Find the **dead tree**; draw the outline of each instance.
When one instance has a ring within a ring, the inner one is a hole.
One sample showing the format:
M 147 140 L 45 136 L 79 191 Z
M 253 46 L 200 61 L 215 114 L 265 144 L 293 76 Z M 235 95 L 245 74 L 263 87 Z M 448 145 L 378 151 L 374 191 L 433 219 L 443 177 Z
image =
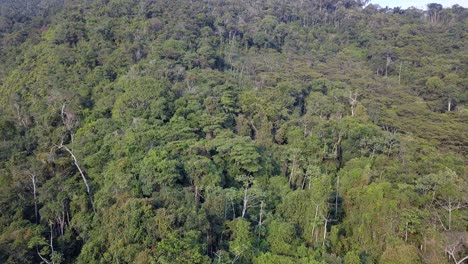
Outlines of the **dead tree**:
M 35 216 L 36 224 L 37 224 L 39 220 L 38 218 L 38 214 L 37 197 L 37 193 L 36 182 L 37 184 L 36 174 L 32 173 L 29 174 L 31 175 L 29 175 L 32 182 L 33 190 L 34 204 L 35 212 Z
M 457 254 L 465 252 L 462 250 L 468 247 L 468 235 L 464 232 L 451 232 L 446 235 L 446 245 L 444 249 L 444 252 L 449 255 L 449 257 L 453 260 L 455 264 L 461 264 L 468 260 L 468 256 L 463 256 L 457 257 Z
M 357 104 L 358 93 L 356 92 L 352 92 L 350 89 L 349 91 L 349 102 L 351 106 L 351 116 L 354 116 L 355 112 L 355 108 Z
M 76 157 L 70 149 L 71 148 L 69 148 L 63 144 L 63 138 L 60 144 L 61 145 L 56 145 L 55 147 L 59 149 L 63 149 L 67 151 L 70 155 L 72 158 L 74 162 L 74 164 L 78 170 L 82 178 L 83 182 L 85 185 L 87 194 L 89 196 L 93 211 L 96 212 L 96 211 L 92 197 L 90 187 L 86 178 L 85 174 L 80 166 Z

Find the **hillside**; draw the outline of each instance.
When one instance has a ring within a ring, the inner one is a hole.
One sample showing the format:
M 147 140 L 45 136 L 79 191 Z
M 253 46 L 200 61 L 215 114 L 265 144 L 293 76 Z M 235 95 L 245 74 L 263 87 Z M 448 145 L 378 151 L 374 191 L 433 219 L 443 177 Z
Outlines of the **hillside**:
M 231 0 L 99 0 L 77 1 L 39 0 L 0 0 L 0 263 L 345 263 L 464 263 L 468 254 L 468 10 L 458 5 L 449 8 L 433 3 L 426 10 L 379 7 L 360 0 L 281 1 Z

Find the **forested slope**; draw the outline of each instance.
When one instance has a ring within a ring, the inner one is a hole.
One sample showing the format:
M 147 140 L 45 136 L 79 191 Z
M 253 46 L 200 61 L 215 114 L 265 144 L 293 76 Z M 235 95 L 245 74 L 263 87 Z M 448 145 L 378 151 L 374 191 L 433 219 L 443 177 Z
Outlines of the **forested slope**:
M 174 0 L 2 1 L 0 10 L 0 263 L 397 263 L 461 263 L 468 254 L 468 181 L 467 177 L 468 133 L 468 10 L 456 5 L 448 9 L 432 3 L 426 11 L 416 9 L 384 8 L 355 0 L 337 1 Z

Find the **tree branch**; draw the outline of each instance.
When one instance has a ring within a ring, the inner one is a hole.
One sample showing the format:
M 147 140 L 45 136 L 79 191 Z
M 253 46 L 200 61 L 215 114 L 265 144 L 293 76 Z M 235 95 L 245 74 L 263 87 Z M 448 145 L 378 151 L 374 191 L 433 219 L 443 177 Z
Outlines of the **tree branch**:
M 85 175 L 78 162 L 76 157 L 73 153 L 67 146 L 63 145 L 63 138 L 59 146 L 56 146 L 60 149 L 64 149 L 70 154 L 74 161 L 74 163 L 78 170 L 86 187 L 87 194 L 89 195 L 92 207 L 94 212 L 96 212 L 96 211 L 93 200 L 91 194 L 90 187 L 88 183 Z
M 461 264 L 466 260 L 468 260 L 468 255 L 466 256 L 457 262 L 456 261 L 457 264 Z
M 43 261 L 47 264 L 48 264 L 52 263 L 46 259 L 42 256 L 36 246 L 36 250 L 38 255 L 42 260 Z

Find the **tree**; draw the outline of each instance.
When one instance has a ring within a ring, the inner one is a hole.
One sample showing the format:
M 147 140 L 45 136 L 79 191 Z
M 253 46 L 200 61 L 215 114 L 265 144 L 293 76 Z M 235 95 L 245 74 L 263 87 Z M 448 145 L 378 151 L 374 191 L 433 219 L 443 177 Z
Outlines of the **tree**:
M 168 238 L 164 239 L 157 244 L 155 251 L 155 256 L 154 261 L 157 261 L 159 263 L 172 263 L 174 260 L 178 263 L 210 263 L 209 258 L 203 255 L 202 250 L 198 241 L 199 239 L 199 234 L 194 231 L 190 231 L 185 234 L 181 236 L 177 236 L 170 234 Z
M 161 148 L 155 148 L 149 151 L 146 156 L 141 162 L 140 169 L 140 179 L 143 184 L 142 188 L 144 195 L 151 195 L 153 191 L 157 189 L 158 187 L 171 186 L 175 185 L 177 181 L 181 180 L 180 165 L 178 161 L 171 158 L 170 153 L 166 149 L 159 147 Z
M 431 3 L 427 5 L 427 6 L 431 24 L 436 24 L 439 22 L 440 18 L 440 13 L 442 9 L 443 8 L 441 4 L 433 3 Z
M 467 206 L 468 198 L 464 191 L 467 187 L 465 181 L 460 178 L 455 172 L 447 168 L 443 171 L 436 173 L 427 175 L 418 180 L 417 190 L 426 195 L 426 199 L 430 201 L 429 206 L 435 209 L 433 212 L 444 230 L 452 231 L 454 213 L 461 209 L 465 208 Z M 446 211 L 446 216 L 441 218 L 439 214 L 440 209 Z
M 197 202 L 200 197 L 200 191 L 206 188 L 212 188 L 220 184 L 221 179 L 217 171 L 216 167 L 211 160 L 206 157 L 202 156 L 193 156 L 186 164 L 186 170 L 194 186 L 195 190 L 195 199 Z
M 138 78 L 134 79 L 130 78 L 126 79 L 123 78 L 117 83 L 116 88 L 123 92 L 116 100 L 112 111 L 113 115 L 117 120 L 121 120 L 130 123 L 136 124 L 139 118 L 150 119 L 150 121 L 157 119 L 167 121 L 172 114 L 172 95 L 168 87 L 169 86 L 167 80 L 156 80 L 155 78 Z
M 361 261 L 359 255 L 356 251 L 350 251 L 345 255 L 344 259 L 344 263 L 347 264 L 357 264 L 361 263 Z
M 460 264 L 464 262 L 464 261 L 468 259 L 468 256 L 464 256 L 462 255 L 458 257 L 457 254 L 463 253 L 463 248 L 467 248 L 466 247 L 468 243 L 468 237 L 466 233 L 462 232 L 453 232 L 446 234 L 446 239 L 445 245 L 444 252 L 449 255 L 452 260 L 453 260 L 455 264 Z
M 397 264 L 398 263 L 407 263 L 407 264 L 420 262 L 420 258 L 419 258 L 417 250 L 414 246 L 402 244 L 398 244 L 400 245 L 393 246 L 389 246 L 385 251 L 382 256 L 381 261 L 381 263 L 391 264 L 393 263 Z
M 87 179 L 81 167 L 80 167 L 76 157 L 73 153 L 67 146 L 63 145 L 63 139 L 59 146 L 58 145 L 54 146 L 59 149 L 65 149 L 70 155 L 73 159 L 74 164 L 78 170 L 81 177 L 86 188 L 86 191 L 88 195 L 89 196 L 93 211 L 96 212 L 96 209 L 95 209 L 93 200 L 89 184 L 88 183 Z
M 300 246 L 300 242 L 296 238 L 297 236 L 293 225 L 279 220 L 272 220 L 268 226 L 268 235 L 266 239 L 269 245 L 270 250 L 273 254 L 291 256 L 296 256 L 296 249 Z
M 234 257 L 234 261 L 241 259 L 248 261 L 252 258 L 253 254 L 254 246 L 254 237 L 250 231 L 249 222 L 242 218 L 237 218 L 227 223 L 228 228 L 231 232 L 231 238 L 229 242 L 229 249 L 231 253 L 232 253 Z

